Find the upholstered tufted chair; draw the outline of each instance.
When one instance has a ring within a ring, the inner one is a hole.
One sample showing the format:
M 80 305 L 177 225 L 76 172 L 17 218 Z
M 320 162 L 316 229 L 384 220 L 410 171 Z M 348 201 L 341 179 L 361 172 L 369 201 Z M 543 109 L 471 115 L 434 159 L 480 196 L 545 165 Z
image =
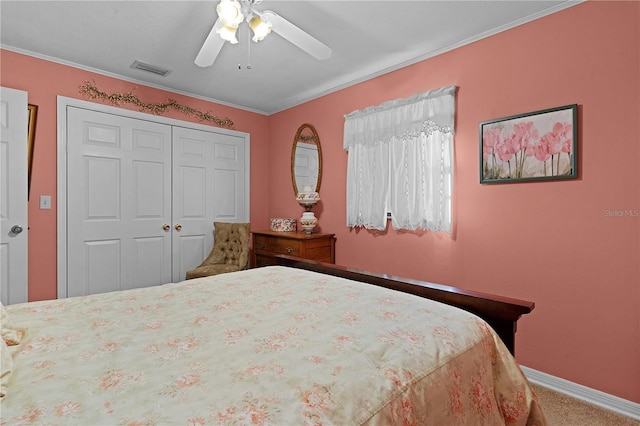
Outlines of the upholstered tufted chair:
M 248 268 L 249 253 L 250 223 L 234 223 L 214 222 L 214 245 L 209 255 L 202 263 L 202 264 L 186 273 L 186 280 L 190 279 L 203 277 L 242 270 Z

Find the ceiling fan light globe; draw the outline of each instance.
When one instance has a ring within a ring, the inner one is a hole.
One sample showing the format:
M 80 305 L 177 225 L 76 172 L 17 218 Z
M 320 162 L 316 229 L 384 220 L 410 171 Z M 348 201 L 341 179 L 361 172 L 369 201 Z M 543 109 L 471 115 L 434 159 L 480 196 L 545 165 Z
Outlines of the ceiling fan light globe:
M 249 22 L 249 27 L 254 31 L 254 37 L 251 39 L 255 42 L 262 41 L 266 35 L 268 35 L 271 31 L 272 26 L 271 22 L 266 22 L 262 20 L 259 16 L 253 16 Z
M 238 42 L 236 35 L 237 27 L 235 28 L 224 25 L 223 24 L 220 28 L 216 29 L 216 31 L 220 36 L 223 40 L 229 41 L 232 44 L 237 44 Z
M 244 20 L 244 17 L 240 3 L 236 0 L 221 0 L 216 9 L 218 16 L 224 25 L 233 28 L 237 28 L 240 23 Z

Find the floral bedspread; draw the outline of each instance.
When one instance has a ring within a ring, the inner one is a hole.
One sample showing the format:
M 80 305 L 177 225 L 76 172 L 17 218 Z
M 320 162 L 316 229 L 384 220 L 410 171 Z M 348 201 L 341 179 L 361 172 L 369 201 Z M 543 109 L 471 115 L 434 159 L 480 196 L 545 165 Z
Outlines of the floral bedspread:
M 160 286 L 80 297 L 7 306 L 7 312 L 14 326 L 27 328 L 21 344 L 10 347 L 14 363 L 5 398 L 0 402 L 2 425 L 39 424 L 124 425 L 494 425 L 546 425 L 538 400 L 512 356 L 486 323 L 469 313 L 432 301 L 378 287 L 301 270 L 272 266 Z

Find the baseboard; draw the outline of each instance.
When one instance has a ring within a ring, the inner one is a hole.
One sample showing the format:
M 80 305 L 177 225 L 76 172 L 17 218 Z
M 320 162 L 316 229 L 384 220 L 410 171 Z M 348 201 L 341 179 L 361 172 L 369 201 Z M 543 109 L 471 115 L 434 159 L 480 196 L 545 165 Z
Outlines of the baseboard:
M 527 367 L 521 366 L 522 370 L 530 382 L 553 390 L 583 401 L 617 413 L 631 418 L 636 420 L 640 420 L 640 404 L 621 398 L 563 379 Z

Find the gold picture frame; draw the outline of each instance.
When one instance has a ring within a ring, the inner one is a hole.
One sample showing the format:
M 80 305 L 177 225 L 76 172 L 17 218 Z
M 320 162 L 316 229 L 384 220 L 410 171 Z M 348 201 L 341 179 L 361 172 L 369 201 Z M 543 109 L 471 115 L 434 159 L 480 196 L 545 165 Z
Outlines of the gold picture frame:
M 28 164 L 28 197 L 30 193 L 30 188 L 32 172 L 33 154 L 34 150 L 35 138 L 35 134 L 37 117 L 38 105 L 28 104 L 28 150 L 27 154 Z

